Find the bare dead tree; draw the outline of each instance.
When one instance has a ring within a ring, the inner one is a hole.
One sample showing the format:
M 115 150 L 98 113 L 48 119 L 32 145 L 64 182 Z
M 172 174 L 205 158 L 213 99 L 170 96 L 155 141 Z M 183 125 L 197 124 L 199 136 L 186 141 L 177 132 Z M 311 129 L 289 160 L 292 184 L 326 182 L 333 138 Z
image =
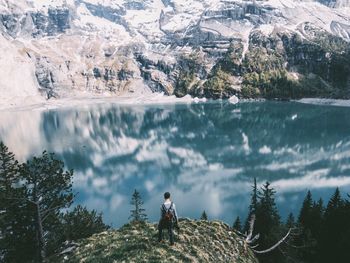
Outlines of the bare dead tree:
M 260 234 L 257 234 L 253 237 L 254 225 L 256 217 L 253 213 L 249 222 L 249 232 L 244 234 L 240 233 L 244 238 L 245 236 L 244 243 L 244 248 L 246 252 L 248 247 L 255 253 L 258 254 L 263 254 L 268 253 L 280 246 L 283 242 L 285 242 L 290 235 L 291 235 L 292 229 L 292 228 L 289 229 L 285 236 L 284 236 L 277 242 L 274 245 L 267 249 L 263 250 L 258 250 L 254 249 L 259 245 L 257 244 L 253 244 L 259 240 Z

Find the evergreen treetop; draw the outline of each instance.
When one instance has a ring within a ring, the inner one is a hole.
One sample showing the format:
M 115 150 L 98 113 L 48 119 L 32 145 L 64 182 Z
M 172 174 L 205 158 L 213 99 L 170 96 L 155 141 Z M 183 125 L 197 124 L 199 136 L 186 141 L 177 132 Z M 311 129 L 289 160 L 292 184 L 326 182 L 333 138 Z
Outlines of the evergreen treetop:
M 236 231 L 242 232 L 242 225 L 240 219 L 240 218 L 241 217 L 237 216 L 233 224 L 233 229 L 238 230 Z
M 129 217 L 130 220 L 131 218 L 131 222 L 142 222 L 147 221 L 148 218 L 143 207 L 142 209 L 143 203 L 140 193 L 135 189 L 133 194 L 132 196 L 131 205 L 134 206 L 134 209 L 130 210 L 131 214 Z
M 286 228 L 293 228 L 295 225 L 295 219 L 293 213 L 290 213 L 287 218 L 286 223 Z
M 208 218 L 205 210 L 204 210 L 201 215 L 200 219 L 203 220 L 208 220 Z
M 309 216 L 311 212 L 313 205 L 312 195 L 310 191 L 311 190 L 309 190 L 302 204 L 302 207 L 300 211 L 298 219 L 298 223 L 304 225 L 308 225 L 309 223 Z

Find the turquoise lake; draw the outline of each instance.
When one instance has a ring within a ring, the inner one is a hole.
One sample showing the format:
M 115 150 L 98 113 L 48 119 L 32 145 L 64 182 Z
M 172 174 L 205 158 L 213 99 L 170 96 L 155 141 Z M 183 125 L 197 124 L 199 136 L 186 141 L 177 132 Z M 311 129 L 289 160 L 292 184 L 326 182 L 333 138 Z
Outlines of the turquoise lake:
M 313 196 L 327 200 L 338 185 L 344 195 L 350 192 L 350 108 L 345 107 L 310 105 L 293 102 L 243 102 L 234 105 L 224 101 L 193 104 L 136 105 L 99 104 L 43 111 L 0 112 L 0 138 L 21 161 L 45 150 L 56 153 L 69 169 L 74 169 L 74 190 L 78 193 L 74 204 L 81 204 L 103 213 L 106 222 L 117 228 L 128 221 L 132 191 L 136 189 L 140 192 L 150 221 L 158 221 L 163 192 L 170 191 L 181 217 L 199 218 L 204 209 L 210 219 L 221 219 L 231 224 L 237 215 L 245 218 L 249 203 L 251 185 L 255 176 L 259 185 L 268 180 L 277 191 L 276 198 L 277 205 L 283 218 L 291 211 L 297 213 L 308 188 L 312 190 Z

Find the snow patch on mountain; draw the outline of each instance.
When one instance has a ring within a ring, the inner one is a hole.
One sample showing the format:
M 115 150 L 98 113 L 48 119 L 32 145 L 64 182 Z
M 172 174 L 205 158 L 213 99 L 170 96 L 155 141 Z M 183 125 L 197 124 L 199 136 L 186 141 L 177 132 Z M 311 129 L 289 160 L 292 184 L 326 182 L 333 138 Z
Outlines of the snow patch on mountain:
M 174 82 L 179 73 L 178 69 L 179 59 L 196 51 L 205 53 L 208 71 L 222 55 L 226 53 L 232 41 L 240 42 L 243 48 L 240 60 L 242 62 L 249 50 L 250 38 L 253 32 L 259 31 L 267 36 L 283 31 L 296 32 L 305 37 L 304 24 L 308 23 L 350 42 L 350 0 L 321 0 L 315 1 L 269 0 L 265 1 L 221 0 L 99 0 L 0 0 L 0 32 L 3 36 L 0 45 L 9 53 L 1 57 L 2 61 L 11 61 L 15 58 L 14 62 L 2 65 L 0 75 L 2 83 L 2 98 L 9 102 L 15 96 L 38 96 L 42 92 L 47 97 L 64 97 L 86 91 L 99 94 L 111 94 L 120 95 L 128 93 L 133 94 L 139 89 L 165 92 L 172 95 Z M 19 88 L 21 82 L 12 78 L 16 73 L 8 73 L 10 68 L 17 69 L 24 67 L 22 76 L 28 78 L 27 87 Z M 27 55 L 18 56 L 25 49 Z M 205 83 L 205 79 L 199 79 L 201 84 Z M 10 90 L 9 86 L 17 87 Z

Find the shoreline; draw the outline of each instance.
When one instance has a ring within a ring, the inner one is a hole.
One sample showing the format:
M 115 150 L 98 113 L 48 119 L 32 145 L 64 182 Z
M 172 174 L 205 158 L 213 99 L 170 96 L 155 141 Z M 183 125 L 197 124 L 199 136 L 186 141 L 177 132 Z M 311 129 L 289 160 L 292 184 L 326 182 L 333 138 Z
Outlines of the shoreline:
M 91 105 L 109 103 L 119 105 L 142 105 L 177 104 L 200 103 L 217 101 L 211 99 L 192 97 L 188 95 L 180 98 L 173 95 L 168 96 L 163 93 L 150 93 L 152 94 L 133 96 L 134 95 L 111 96 L 99 95 L 101 96 L 75 96 L 56 99 L 44 100 L 40 102 L 25 103 L 17 103 L 0 105 L 0 112 L 25 111 L 29 110 L 34 111 L 38 110 L 41 111 L 64 108 L 68 108 L 76 106 Z M 343 107 L 350 107 L 350 100 L 338 99 L 316 98 L 304 98 L 297 100 L 288 100 L 286 101 L 314 105 L 319 105 Z M 263 98 L 259 99 L 240 99 L 239 98 L 216 100 L 219 101 L 226 101 L 233 104 L 239 103 L 252 102 L 269 101 Z
M 336 99 L 318 98 L 303 98 L 299 100 L 293 100 L 296 102 L 306 104 L 326 106 L 348 107 L 350 107 L 350 100 L 340 99 Z
M 9 112 L 14 111 L 39 110 L 48 110 L 78 106 L 99 104 L 108 103 L 120 105 L 145 105 L 168 104 L 189 103 L 193 103 L 204 102 L 209 101 L 205 98 L 192 98 L 189 94 L 181 98 L 178 98 L 174 95 L 169 96 L 162 93 L 150 93 L 152 94 L 133 96 L 134 95 L 111 96 L 77 96 L 46 100 L 45 101 L 25 104 L 20 105 L 15 103 L 11 105 L 0 105 L 0 112 L 5 111 Z

